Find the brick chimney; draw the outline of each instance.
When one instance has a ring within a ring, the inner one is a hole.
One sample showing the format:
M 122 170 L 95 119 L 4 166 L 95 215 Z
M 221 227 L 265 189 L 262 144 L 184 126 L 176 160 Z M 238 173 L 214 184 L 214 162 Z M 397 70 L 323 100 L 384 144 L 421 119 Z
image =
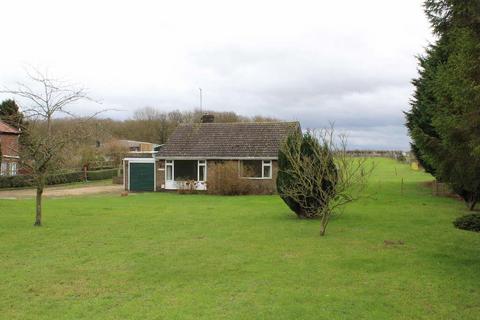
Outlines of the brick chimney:
M 201 119 L 201 123 L 213 123 L 214 121 L 214 115 L 212 114 L 206 114 L 202 115 Z

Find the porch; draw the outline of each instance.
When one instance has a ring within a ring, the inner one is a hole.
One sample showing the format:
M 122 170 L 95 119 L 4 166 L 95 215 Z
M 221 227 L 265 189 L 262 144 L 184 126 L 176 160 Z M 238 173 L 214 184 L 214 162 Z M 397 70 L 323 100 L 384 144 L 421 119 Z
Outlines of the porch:
M 165 160 L 165 190 L 177 190 L 181 189 L 188 190 L 207 190 L 207 161 L 204 159 L 197 159 L 193 160 Z

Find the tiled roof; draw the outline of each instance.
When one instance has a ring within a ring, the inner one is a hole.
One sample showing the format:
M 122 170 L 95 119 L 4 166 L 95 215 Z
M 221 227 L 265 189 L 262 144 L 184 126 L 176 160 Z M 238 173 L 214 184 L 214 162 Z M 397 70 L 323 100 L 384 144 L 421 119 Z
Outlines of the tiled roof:
M 161 158 L 180 157 L 219 158 L 266 158 L 277 157 L 280 146 L 283 140 L 287 135 L 295 130 L 300 130 L 300 124 L 297 122 L 269 122 L 253 123 L 206 123 L 184 124 L 178 126 L 160 152 L 158 156 Z
M 17 129 L 0 120 L 0 133 L 20 134 L 20 131 Z

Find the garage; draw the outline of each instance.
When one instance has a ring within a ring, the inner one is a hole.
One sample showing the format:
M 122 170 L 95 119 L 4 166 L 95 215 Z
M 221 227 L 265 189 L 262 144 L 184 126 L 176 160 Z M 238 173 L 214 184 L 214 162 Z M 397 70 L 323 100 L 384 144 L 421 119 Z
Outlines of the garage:
M 124 183 L 128 186 L 127 190 L 132 191 L 155 191 L 156 189 L 155 160 L 152 158 L 128 158 L 124 160 L 128 166 L 128 177 Z

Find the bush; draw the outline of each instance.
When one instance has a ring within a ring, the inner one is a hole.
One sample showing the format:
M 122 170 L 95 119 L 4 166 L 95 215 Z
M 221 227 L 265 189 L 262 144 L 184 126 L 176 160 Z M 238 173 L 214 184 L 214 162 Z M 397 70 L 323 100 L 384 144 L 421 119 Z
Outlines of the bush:
M 30 175 L 18 175 L 16 176 L 4 176 L 0 177 L 0 188 L 10 188 L 31 187 L 35 185 L 33 177 Z M 70 172 L 56 174 L 47 176 L 45 183 L 47 185 L 53 185 L 71 183 L 76 182 L 80 182 L 84 181 L 84 172 L 80 171 Z M 111 179 L 117 175 L 118 169 L 108 169 L 106 170 L 87 171 L 87 176 L 88 180 L 100 180 Z
M 480 213 L 473 213 L 475 214 L 471 214 L 465 215 L 456 219 L 453 223 L 455 227 L 459 229 L 472 231 L 479 232 L 480 232 Z
M 35 185 L 33 176 L 29 175 L 18 175 L 14 176 L 4 176 L 0 177 L 0 188 L 11 188 L 30 187 Z M 84 176 L 83 172 L 70 172 L 68 173 L 63 173 L 51 175 L 47 176 L 45 183 L 48 185 L 62 184 L 82 181 L 84 180 Z
M 118 169 L 115 168 L 113 169 L 98 170 L 92 171 L 88 171 L 87 174 L 87 179 L 90 180 L 99 180 L 112 179 L 112 178 L 117 176 L 118 172 Z
M 237 162 L 231 161 L 225 162 L 218 162 L 211 166 L 209 166 L 209 175 L 207 185 L 207 192 L 211 194 L 226 195 L 242 195 L 249 194 L 252 192 L 250 181 L 239 177 L 238 166 Z
M 63 184 L 75 182 L 80 182 L 84 180 L 84 173 L 82 172 L 70 172 L 68 173 L 64 173 L 51 175 L 47 176 L 46 181 L 46 185 L 50 185 Z
M 299 218 L 313 218 L 320 215 L 327 202 L 334 196 L 333 192 L 337 177 L 337 170 L 333 158 L 333 153 L 324 145 L 320 145 L 319 141 L 310 133 L 301 134 L 296 132 L 288 137 L 280 149 L 278 160 L 279 169 L 276 183 L 278 191 L 281 197 L 291 210 L 295 212 Z
M 33 184 L 32 177 L 30 176 L 23 175 L 19 175 L 17 176 L 4 176 L 0 177 L 0 188 L 10 188 L 23 187 L 32 186 Z

